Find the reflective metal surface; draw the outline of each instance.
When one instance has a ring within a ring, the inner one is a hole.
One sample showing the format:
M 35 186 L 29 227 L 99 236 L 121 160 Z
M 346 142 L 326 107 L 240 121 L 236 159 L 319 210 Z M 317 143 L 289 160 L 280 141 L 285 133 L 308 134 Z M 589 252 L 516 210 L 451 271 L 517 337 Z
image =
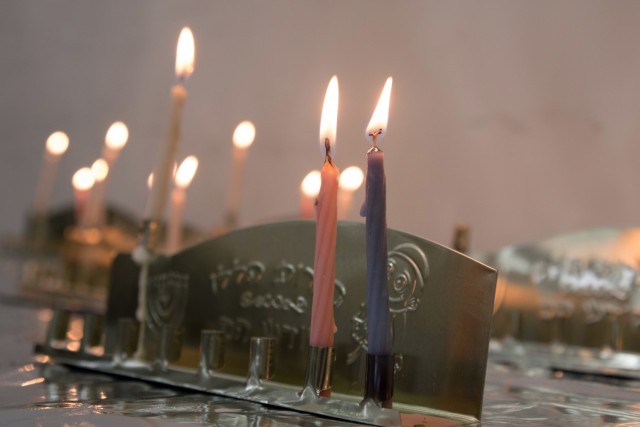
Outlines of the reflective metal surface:
M 501 345 L 496 347 L 496 357 L 516 363 L 523 353 L 529 353 L 538 365 L 610 375 L 624 375 L 640 378 L 640 228 L 617 229 L 605 228 L 562 235 L 532 243 L 507 247 L 485 259 L 500 271 L 496 293 L 496 311 L 493 328 L 493 336 L 502 340 Z
M 168 327 L 185 329 L 178 367 L 198 369 L 201 331 L 206 328 L 225 331 L 225 363 L 218 373 L 244 379 L 251 365 L 249 343 L 257 336 L 277 338 L 272 359 L 276 367 L 273 382 L 290 389 L 301 389 L 306 379 L 315 225 L 312 221 L 291 221 L 239 230 L 195 246 L 168 258 L 159 258 L 150 266 L 146 305 L 144 353 L 150 364 L 159 358 L 162 331 Z M 418 237 L 389 229 L 389 290 L 394 332 L 395 372 L 394 402 L 408 411 L 439 410 L 461 415 L 462 419 L 480 418 L 485 369 L 496 275 L 494 270 L 464 255 Z M 363 224 L 341 222 L 338 229 L 335 313 L 337 327 L 332 389 L 338 394 L 351 396 L 358 402 L 364 395 L 364 375 L 366 359 L 366 329 L 365 228 Z M 112 353 L 117 334 L 115 328 L 119 318 L 135 316 L 139 268 L 128 256 L 119 256 L 113 264 L 107 317 L 108 325 L 107 354 Z
M 0 305 L 0 391 L 0 425 L 55 427 L 68 425 L 76 427 L 145 426 L 288 427 L 292 426 L 337 427 L 358 425 L 305 414 L 275 409 L 249 402 L 171 388 L 54 365 L 41 367 L 32 360 L 32 342 L 35 337 L 45 338 L 46 310 L 39 311 Z M 640 423 L 640 382 L 570 374 L 523 366 L 518 368 L 489 362 L 484 397 L 482 427 L 535 427 L 542 426 L 637 427 Z M 420 420 L 405 418 L 402 426 L 433 425 Z

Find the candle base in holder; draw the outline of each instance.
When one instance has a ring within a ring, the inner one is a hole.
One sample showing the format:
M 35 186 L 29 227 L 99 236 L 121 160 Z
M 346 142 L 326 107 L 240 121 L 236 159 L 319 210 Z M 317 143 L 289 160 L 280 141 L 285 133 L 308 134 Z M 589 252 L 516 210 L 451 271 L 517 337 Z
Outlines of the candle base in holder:
M 311 346 L 309 350 L 309 357 L 308 355 L 305 383 L 302 393 L 309 389 L 313 391 L 316 396 L 329 397 L 331 394 L 331 386 L 333 370 L 333 363 L 335 359 L 334 347 L 323 347 Z
M 367 354 L 366 362 L 365 383 L 365 392 L 363 404 L 372 401 L 383 408 L 391 409 L 393 400 L 394 372 L 395 354 L 383 355 L 379 355 Z

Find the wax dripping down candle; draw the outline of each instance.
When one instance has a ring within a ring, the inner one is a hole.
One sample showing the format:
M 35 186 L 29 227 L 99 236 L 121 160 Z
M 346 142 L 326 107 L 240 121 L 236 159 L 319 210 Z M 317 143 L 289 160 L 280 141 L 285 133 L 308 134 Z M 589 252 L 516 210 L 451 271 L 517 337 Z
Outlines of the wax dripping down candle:
M 245 166 L 247 151 L 254 141 L 256 132 L 253 123 L 249 121 L 242 121 L 236 128 L 233 135 L 233 150 L 232 167 L 227 198 L 227 204 L 225 218 L 225 227 L 228 229 L 233 229 L 237 227 L 243 189 L 245 170 Z
M 37 220 L 42 222 L 48 216 L 50 200 L 58 164 L 61 157 L 67 150 L 69 143 L 69 138 L 64 132 L 58 131 L 53 133 L 47 138 L 43 162 L 38 182 L 34 207 L 34 213 Z
M 174 187 L 171 196 L 167 236 L 166 253 L 171 254 L 176 252 L 182 247 L 182 237 L 183 213 L 186 200 L 186 189 L 190 184 L 195 174 L 198 167 L 198 159 L 194 156 L 189 156 L 180 164 L 175 175 L 174 182 Z
M 166 202 L 168 189 L 171 178 L 177 149 L 181 134 L 182 111 L 186 100 L 187 94 L 184 83 L 194 70 L 195 51 L 193 34 L 189 28 L 185 27 L 181 32 L 178 42 L 176 58 L 176 70 L 177 82 L 172 89 L 172 113 L 167 141 L 162 158 L 154 173 L 155 177 L 151 200 L 152 206 L 149 220 L 156 221 L 161 218 Z
M 312 307 L 310 333 L 310 345 L 317 347 L 332 347 L 336 329 L 333 312 L 334 298 L 337 225 L 337 197 L 339 170 L 334 163 L 339 91 L 337 77 L 333 76 L 328 86 L 324 101 L 320 129 L 320 146 L 324 161 L 321 173 L 321 185 L 316 204 L 317 214 Z
M 367 155 L 366 198 L 362 213 L 366 218 L 367 298 L 368 353 L 378 355 L 391 354 L 392 343 L 387 283 L 387 236 L 386 213 L 386 181 L 384 169 L 384 154 L 378 144 L 387 131 L 387 127 L 392 78 L 388 77 L 378 103 L 366 131 L 366 137 L 373 144 Z

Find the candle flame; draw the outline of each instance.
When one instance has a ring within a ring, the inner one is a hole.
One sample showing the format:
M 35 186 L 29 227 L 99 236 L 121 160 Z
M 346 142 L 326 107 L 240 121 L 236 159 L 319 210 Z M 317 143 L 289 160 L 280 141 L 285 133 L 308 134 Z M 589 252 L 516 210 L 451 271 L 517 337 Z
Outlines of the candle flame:
M 189 186 L 197 170 L 198 166 L 198 161 L 197 157 L 193 156 L 189 156 L 185 158 L 178 168 L 175 177 L 175 186 L 185 189 Z
M 251 121 L 242 121 L 236 128 L 233 134 L 233 142 L 234 146 L 240 149 L 245 149 L 252 145 L 256 134 L 255 127 Z
M 316 197 L 319 193 L 321 185 L 321 172 L 317 170 L 313 170 L 306 175 L 301 184 L 301 190 L 305 196 L 310 197 L 308 198 Z
M 148 176 L 147 181 L 147 185 L 148 189 L 151 189 L 153 186 L 154 178 L 154 174 L 152 171 Z
M 378 103 L 367 127 L 365 137 L 374 143 L 381 140 L 387 131 L 390 98 L 392 85 L 392 77 L 388 77 L 379 99 Z
M 180 34 L 177 46 L 176 61 L 175 67 L 176 75 L 179 79 L 186 79 L 194 72 L 195 50 L 194 38 L 191 29 L 188 27 L 184 27 Z
M 105 159 L 100 158 L 93 163 L 91 167 L 91 171 L 95 181 L 99 183 L 105 180 L 109 172 L 109 166 Z
M 105 143 L 108 148 L 118 151 L 122 149 L 127 143 L 129 134 L 127 126 L 121 121 L 115 121 L 109 128 L 106 135 L 105 139 Z
M 92 188 L 95 182 L 95 180 L 90 168 L 84 167 L 74 173 L 72 180 L 72 184 L 74 188 L 79 191 L 84 191 L 88 190 Z
M 322 112 L 320 127 L 320 137 L 319 139 L 321 152 L 324 158 L 328 154 L 326 144 L 328 140 L 331 158 L 335 156 L 335 150 L 337 126 L 339 92 L 339 88 L 337 76 L 334 75 L 331 79 L 326 90 Z
M 360 167 L 355 166 L 351 166 L 343 170 L 339 178 L 339 187 L 345 190 L 351 191 L 355 191 L 362 185 L 364 178 L 363 172 Z
M 52 155 L 57 156 L 61 155 L 65 153 L 68 147 L 69 143 L 69 139 L 65 132 L 58 131 L 51 134 L 47 139 L 46 144 L 46 151 Z

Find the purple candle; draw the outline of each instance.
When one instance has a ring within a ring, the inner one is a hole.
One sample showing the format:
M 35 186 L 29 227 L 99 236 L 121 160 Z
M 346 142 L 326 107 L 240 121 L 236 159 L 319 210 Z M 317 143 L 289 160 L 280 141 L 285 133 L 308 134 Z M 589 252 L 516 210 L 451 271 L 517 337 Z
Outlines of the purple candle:
M 392 79 L 390 76 L 387 80 L 366 132 L 366 137 L 372 142 L 373 146 L 367 154 L 366 199 L 362 208 L 361 215 L 366 217 L 367 294 L 368 355 L 388 355 L 392 353 L 392 339 L 387 282 L 387 237 L 386 214 L 386 182 L 384 170 L 384 154 L 377 144 L 385 134 L 387 130 L 389 103 L 392 84 Z

